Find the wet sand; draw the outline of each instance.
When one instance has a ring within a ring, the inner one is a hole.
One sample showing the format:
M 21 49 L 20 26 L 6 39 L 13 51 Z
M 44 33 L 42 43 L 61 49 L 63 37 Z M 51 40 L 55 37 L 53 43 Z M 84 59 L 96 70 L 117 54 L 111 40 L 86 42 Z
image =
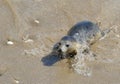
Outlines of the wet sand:
M 0 57 L 0 84 L 119 84 L 120 82 L 120 8 L 120 0 L 0 0 Z M 92 21 L 96 23 L 101 23 L 99 27 L 103 30 L 107 28 L 113 28 L 114 30 L 108 34 L 106 38 L 98 42 L 92 46 L 92 50 L 96 53 L 97 57 L 98 58 L 94 61 L 86 63 L 92 70 L 92 74 L 89 78 L 75 73 L 69 70 L 67 64 L 65 60 L 59 61 L 53 57 L 46 57 L 51 51 L 53 46 L 61 37 L 65 35 L 70 28 L 76 23 L 83 20 L 88 20 Z

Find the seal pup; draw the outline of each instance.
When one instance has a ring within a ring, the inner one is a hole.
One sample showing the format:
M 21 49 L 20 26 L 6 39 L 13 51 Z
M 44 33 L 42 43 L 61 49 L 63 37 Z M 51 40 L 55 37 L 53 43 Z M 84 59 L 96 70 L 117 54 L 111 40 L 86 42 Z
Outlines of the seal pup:
M 97 24 L 94 23 L 90 21 L 83 21 L 81 22 L 80 22 L 74 25 L 68 32 L 66 36 L 62 37 L 60 41 L 55 44 L 53 48 L 53 52 L 57 53 L 57 54 L 61 59 L 65 59 L 66 58 L 70 60 L 70 65 L 76 69 L 79 67 L 76 67 L 84 61 L 80 61 L 85 59 L 84 58 L 87 56 L 93 57 L 95 56 L 90 49 L 90 46 L 94 44 L 97 41 L 104 36 L 105 36 L 105 32 L 101 31 Z
M 66 36 L 62 37 L 60 41 L 54 45 L 53 51 L 55 51 L 61 58 L 65 58 L 72 57 L 78 53 L 80 47 L 83 47 L 83 51 L 85 51 L 82 53 L 88 53 L 90 49 L 90 46 L 96 42 L 98 40 L 106 34 L 102 31 L 100 29 L 95 23 L 88 21 L 83 21 L 81 22 L 80 22 L 73 26 L 68 32 Z

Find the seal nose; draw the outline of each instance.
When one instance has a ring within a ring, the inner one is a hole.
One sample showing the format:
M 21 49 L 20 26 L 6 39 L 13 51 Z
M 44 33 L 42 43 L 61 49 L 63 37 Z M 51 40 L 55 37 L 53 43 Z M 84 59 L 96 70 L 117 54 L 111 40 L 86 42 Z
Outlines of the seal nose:
M 60 49 L 57 51 L 61 53 L 63 51 Z

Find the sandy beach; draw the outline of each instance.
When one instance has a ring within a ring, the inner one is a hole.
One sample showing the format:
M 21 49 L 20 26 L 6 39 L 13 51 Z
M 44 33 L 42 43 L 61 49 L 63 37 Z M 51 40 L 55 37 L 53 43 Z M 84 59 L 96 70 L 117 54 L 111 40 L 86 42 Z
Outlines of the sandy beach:
M 0 0 L 0 84 L 120 84 L 120 0 Z M 91 21 L 95 23 L 100 23 L 100 29 L 103 30 L 109 28 L 113 28 L 113 30 L 107 35 L 105 39 L 101 40 L 92 46 L 92 51 L 97 55 L 96 60 L 86 63 L 92 71 L 92 75 L 88 77 L 77 74 L 69 70 L 67 65 L 66 60 L 59 61 L 53 57 L 48 57 L 48 56 L 52 50 L 53 45 L 61 39 L 74 24 L 83 20 L 87 20 Z

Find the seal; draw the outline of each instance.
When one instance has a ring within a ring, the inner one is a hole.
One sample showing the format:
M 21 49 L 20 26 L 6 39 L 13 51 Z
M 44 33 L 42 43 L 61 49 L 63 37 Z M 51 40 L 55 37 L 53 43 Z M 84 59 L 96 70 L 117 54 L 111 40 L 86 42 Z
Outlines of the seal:
M 75 56 L 80 51 L 80 47 L 82 49 L 84 54 L 89 53 L 91 52 L 89 52 L 90 50 L 90 46 L 96 42 L 102 37 L 106 35 L 105 34 L 103 31 L 101 31 L 97 24 L 94 23 L 90 21 L 84 21 L 80 22 L 74 25 L 68 32 L 66 36 L 62 37 L 60 41 L 57 43 L 55 45 L 53 49 L 53 51 L 57 52 L 59 57 L 64 58 L 70 58 Z
M 103 31 L 100 29 L 98 25 L 90 21 L 83 21 L 81 22 L 80 22 L 76 24 L 68 31 L 67 35 L 61 38 L 60 41 L 55 44 L 53 48 L 53 52 L 55 52 L 59 58 L 60 57 L 62 59 L 68 59 L 68 63 L 70 64 L 70 68 L 71 68 L 75 71 L 80 74 L 89 75 L 90 75 L 90 73 L 89 68 L 85 66 L 85 59 L 91 60 L 91 59 L 95 60 L 94 59 L 96 55 L 92 52 L 90 48 L 91 46 L 92 45 L 102 38 L 106 36 L 106 34 L 110 32 L 110 29 Z

